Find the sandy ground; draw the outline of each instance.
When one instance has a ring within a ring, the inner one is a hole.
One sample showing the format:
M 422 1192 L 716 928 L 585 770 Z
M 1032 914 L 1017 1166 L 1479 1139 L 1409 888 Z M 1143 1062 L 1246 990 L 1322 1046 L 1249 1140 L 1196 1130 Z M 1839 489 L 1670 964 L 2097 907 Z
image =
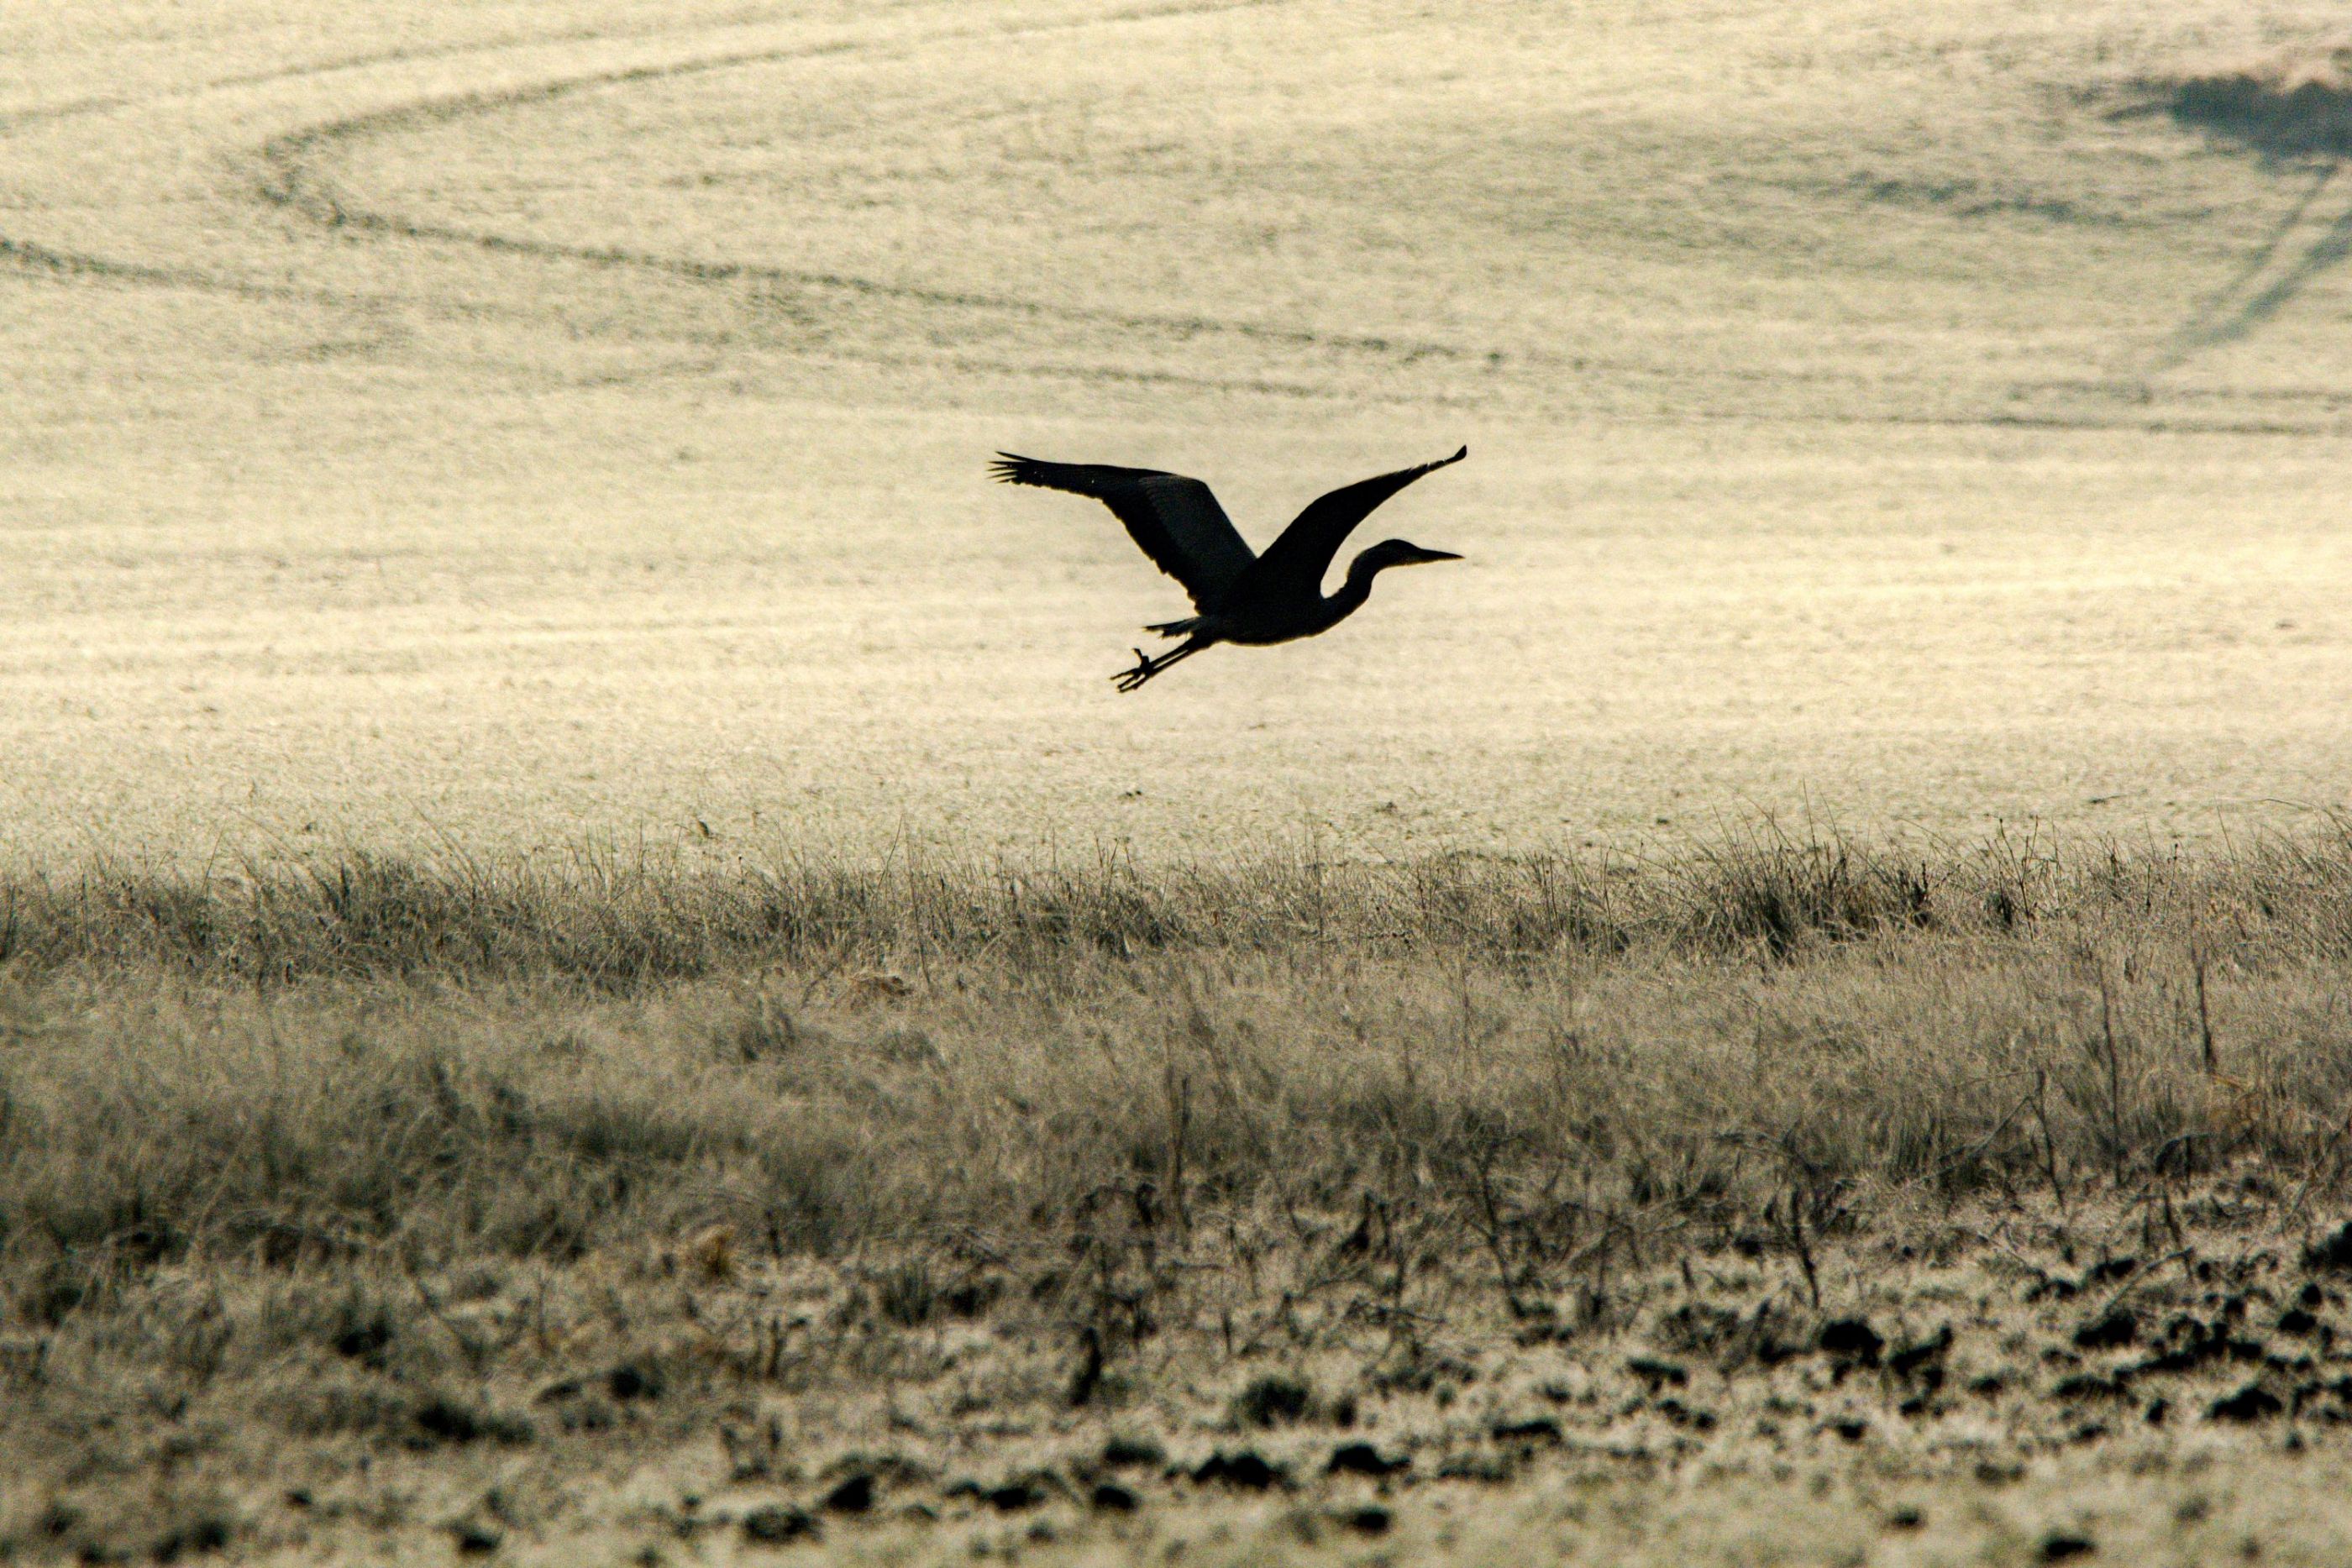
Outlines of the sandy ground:
M 2266 158 L 2133 107 L 2132 81 L 2217 56 L 2308 44 L 2341 15 L 2326 5 L 1844 5 L 1771 16 L 1702 5 L 1486 7 L 1475 21 L 1350 4 L 993 6 L 497 4 L 416 7 L 274 0 L 226 12 L 139 3 L 19 7 L 0 23 L 0 842 L 33 857 L 439 839 L 519 848 L 598 834 L 728 847 L 759 836 L 1209 850 L 1249 835 L 1369 850 L 1622 838 L 1770 810 L 1962 835 L 2032 816 L 2155 839 L 2341 804 L 2352 751 L 2352 549 L 2343 528 L 2352 413 L 2352 178 L 2313 158 Z M 1203 657 L 1129 698 L 1109 689 L 1139 623 L 1183 608 L 1098 507 L 984 482 L 992 450 L 1164 465 L 1205 476 L 1260 543 L 1320 489 L 1469 444 L 1473 459 L 1402 496 L 1364 530 L 1464 552 L 1465 565 L 1388 577 L 1362 616 L 1318 643 Z

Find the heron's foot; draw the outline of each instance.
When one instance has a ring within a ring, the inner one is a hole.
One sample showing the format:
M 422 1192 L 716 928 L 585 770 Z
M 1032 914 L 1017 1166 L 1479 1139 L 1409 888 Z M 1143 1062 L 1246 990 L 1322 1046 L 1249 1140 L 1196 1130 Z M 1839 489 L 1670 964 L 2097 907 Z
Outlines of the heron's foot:
M 1153 659 L 1138 647 L 1134 651 L 1139 662 L 1137 665 L 1112 677 L 1119 693 L 1127 693 L 1135 690 L 1158 673 L 1160 662 Z

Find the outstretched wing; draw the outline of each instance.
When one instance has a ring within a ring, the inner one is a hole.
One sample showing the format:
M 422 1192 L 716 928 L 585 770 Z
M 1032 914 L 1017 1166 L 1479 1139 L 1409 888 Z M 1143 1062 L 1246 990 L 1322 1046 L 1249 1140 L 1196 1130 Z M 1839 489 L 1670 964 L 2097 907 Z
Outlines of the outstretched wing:
M 1424 475 L 1466 458 L 1466 445 L 1449 457 L 1354 483 L 1327 494 L 1309 504 L 1258 560 L 1252 577 L 1252 591 L 1271 591 L 1302 598 L 1319 594 L 1323 580 L 1338 549 L 1359 524 L 1395 493 Z
M 989 470 L 1001 482 L 1045 487 L 1091 497 L 1107 504 L 1150 560 L 1184 587 L 1200 611 L 1212 612 L 1234 581 L 1256 560 L 1204 482 L 1165 472 L 1097 465 L 1059 464 L 1001 453 Z

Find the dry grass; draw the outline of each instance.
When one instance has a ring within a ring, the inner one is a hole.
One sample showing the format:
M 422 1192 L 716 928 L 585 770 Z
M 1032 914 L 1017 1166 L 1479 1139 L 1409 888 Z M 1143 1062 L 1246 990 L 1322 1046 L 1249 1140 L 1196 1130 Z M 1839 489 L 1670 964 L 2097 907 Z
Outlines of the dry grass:
M 762 967 L 810 977 L 812 995 L 845 969 L 950 962 L 1013 975 L 1098 955 L 1348 953 L 1513 966 L 1608 955 L 1795 956 L 1822 946 L 1900 930 L 1958 935 L 2105 922 L 2133 906 L 2166 922 L 2228 920 L 2264 951 L 2334 956 L 2342 941 L 2352 829 L 2330 818 L 2322 831 L 2198 853 L 2002 832 L 1971 847 L 1897 848 L 1768 820 L 1708 838 L 1657 841 L 1645 849 L 1509 855 L 1455 853 L 1368 863 L 1276 848 L 1206 860 L 1149 862 L 1108 851 L 1082 859 L 980 858 L 924 847 L 866 860 L 782 850 L 721 870 L 657 848 L 583 844 L 561 854 L 388 856 L 360 848 L 194 871 L 97 856 L 62 870 L 0 870 L 0 961 L 40 976 L 138 966 L 203 980 L 274 987 L 311 979 L 565 980 L 611 993 Z
M 1210 1500 L 1282 1498 L 1354 1540 L 1351 1440 L 1443 1493 L 1505 1479 L 1541 1487 L 1550 1454 L 1734 1467 L 1797 1448 L 1831 1465 L 1865 1430 L 1890 1474 L 1999 1473 L 2157 1400 L 2210 1435 L 2327 1419 L 2331 1253 L 2306 1269 L 2305 1339 L 2229 1349 L 2302 1291 L 2296 1249 L 2323 1241 L 2341 1216 L 2352 840 L 2339 829 L 2196 857 L 1999 842 L 1922 859 L 1768 827 L 1658 860 L 1072 868 L 795 863 L 727 879 L 586 857 L 420 867 L 352 855 L 331 867 L 181 879 L 92 868 L 18 879 L 0 1039 L 11 1540 L 20 1550 L 157 1553 L 220 1537 L 257 1548 L 451 1528 L 520 1546 L 628 1531 L 818 1531 L 831 1491 L 866 1479 L 941 1551 L 995 1519 L 1076 1522 L 1095 1488 L 1180 1521 Z M 2090 1358 L 2059 1398 L 2043 1350 L 2081 1363 L 2086 1301 L 2131 1308 L 2135 1372 Z M 661 1471 L 659 1505 L 582 1479 L 630 1455 Z M 1107 1463 L 1112 1437 L 1157 1447 L 1139 1475 Z

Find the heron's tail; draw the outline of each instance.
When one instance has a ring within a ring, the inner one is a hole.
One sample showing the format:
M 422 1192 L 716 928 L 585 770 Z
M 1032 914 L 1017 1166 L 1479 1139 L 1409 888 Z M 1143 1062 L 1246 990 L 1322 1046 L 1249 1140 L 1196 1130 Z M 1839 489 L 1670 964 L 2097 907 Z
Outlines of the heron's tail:
M 1148 624 L 1145 629 L 1169 638 L 1176 638 L 1189 635 L 1200 629 L 1202 618 L 1197 617 L 1164 623 Z

